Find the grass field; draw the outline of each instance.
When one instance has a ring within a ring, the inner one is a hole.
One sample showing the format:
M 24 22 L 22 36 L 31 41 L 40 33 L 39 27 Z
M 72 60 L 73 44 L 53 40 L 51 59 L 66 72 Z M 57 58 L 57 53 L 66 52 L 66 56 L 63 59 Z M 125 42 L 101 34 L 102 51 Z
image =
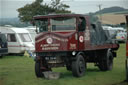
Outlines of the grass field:
M 57 72 L 61 72 L 61 78 L 57 80 L 47 80 L 43 78 L 36 78 L 34 70 L 34 60 L 31 58 L 19 56 L 7 56 L 2 59 L 0 59 L 0 85 L 128 85 L 128 83 L 122 81 L 126 80 L 125 79 L 125 44 L 121 44 L 120 47 L 120 49 L 118 51 L 118 57 L 114 59 L 114 67 L 112 71 L 102 72 L 96 67 L 95 68 L 93 64 L 88 64 L 88 68 L 85 76 L 80 78 L 77 78 L 73 77 L 71 72 L 66 70 L 65 68 L 54 68 L 53 71 Z

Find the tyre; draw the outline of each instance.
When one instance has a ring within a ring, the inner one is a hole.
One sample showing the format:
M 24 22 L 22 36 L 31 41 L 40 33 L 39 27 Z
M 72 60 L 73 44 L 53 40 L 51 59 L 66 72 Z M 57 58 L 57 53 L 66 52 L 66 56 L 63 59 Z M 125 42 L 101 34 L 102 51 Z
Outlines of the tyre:
M 126 68 L 126 80 L 128 83 L 128 58 L 126 61 L 126 66 L 125 64 Z
M 66 65 L 66 69 L 69 71 L 73 70 L 72 69 L 70 65 Z
M 112 70 L 113 66 L 113 56 L 111 51 L 109 50 L 104 52 L 105 56 L 103 57 L 102 58 L 99 62 L 99 65 L 98 66 L 101 71 L 105 71 Z
M 74 61 L 72 61 L 72 72 L 73 76 L 78 77 L 80 77 L 84 75 L 85 74 L 86 64 L 84 59 L 82 55 L 79 55 L 75 57 L 78 58 Z
M 3 55 L 0 55 L 0 58 L 3 58 Z
M 35 73 L 37 77 L 43 77 L 43 72 L 42 74 L 43 71 L 39 68 L 41 67 L 39 62 L 35 62 Z

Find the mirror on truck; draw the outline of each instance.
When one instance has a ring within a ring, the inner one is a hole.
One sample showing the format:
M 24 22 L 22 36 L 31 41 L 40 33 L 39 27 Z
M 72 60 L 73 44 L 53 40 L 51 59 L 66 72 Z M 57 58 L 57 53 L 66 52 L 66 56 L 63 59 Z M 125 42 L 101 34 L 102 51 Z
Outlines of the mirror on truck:
M 95 24 L 91 24 L 92 28 L 95 29 L 96 29 L 96 25 Z

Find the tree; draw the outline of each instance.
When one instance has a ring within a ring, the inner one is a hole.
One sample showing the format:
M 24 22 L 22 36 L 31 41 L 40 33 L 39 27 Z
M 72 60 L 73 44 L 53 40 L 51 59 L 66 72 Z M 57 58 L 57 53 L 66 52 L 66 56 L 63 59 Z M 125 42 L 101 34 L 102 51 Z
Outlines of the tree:
M 43 0 L 36 0 L 36 1 L 30 4 L 26 4 L 24 7 L 20 8 L 17 10 L 19 13 L 18 17 L 20 18 L 20 21 L 24 22 L 28 22 L 32 20 L 33 16 L 38 15 L 45 15 L 51 13 L 70 13 L 72 12 L 65 9 L 69 8 L 69 6 L 65 4 L 64 4 L 59 0 L 51 0 L 51 5 L 43 4 Z
M 55 12 L 56 13 L 70 13 L 70 11 L 64 9 L 70 8 L 70 6 L 62 3 L 61 0 L 50 0 L 52 1 L 51 6 L 52 8 L 56 9 Z
M 52 8 L 58 9 L 59 10 L 63 10 L 69 8 L 69 5 L 64 4 L 60 1 L 62 0 L 50 0 L 53 2 L 51 4 Z

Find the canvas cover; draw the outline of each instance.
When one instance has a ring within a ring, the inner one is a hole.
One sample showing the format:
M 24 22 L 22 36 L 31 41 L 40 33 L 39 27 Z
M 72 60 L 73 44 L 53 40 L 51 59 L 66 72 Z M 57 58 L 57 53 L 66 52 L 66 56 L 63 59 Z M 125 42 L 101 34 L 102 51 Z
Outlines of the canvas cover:
M 91 43 L 95 45 L 97 45 L 109 43 L 113 43 L 113 40 L 111 39 L 109 34 L 107 33 L 109 32 L 105 32 L 102 27 L 101 23 L 98 19 L 98 18 L 94 16 L 90 16 L 91 29 L 90 30 Z

